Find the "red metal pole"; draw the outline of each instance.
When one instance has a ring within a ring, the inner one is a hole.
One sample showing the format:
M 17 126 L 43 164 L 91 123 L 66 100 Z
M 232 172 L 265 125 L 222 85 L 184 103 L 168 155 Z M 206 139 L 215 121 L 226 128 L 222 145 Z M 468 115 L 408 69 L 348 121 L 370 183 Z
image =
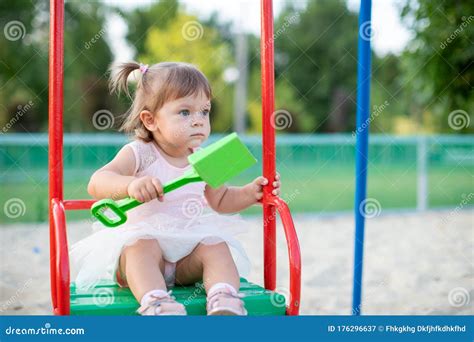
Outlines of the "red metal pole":
M 85 199 L 87 200 L 64 200 L 63 203 L 65 210 L 86 210 L 91 208 L 92 206 L 96 201 L 97 200 L 91 200 Z
M 63 199 L 63 166 L 62 162 L 63 154 L 63 122 L 62 117 L 63 113 L 63 67 L 64 61 L 63 57 L 64 45 L 63 39 L 64 25 L 64 4 L 62 0 L 50 0 L 50 35 L 49 58 L 49 211 L 50 233 L 50 258 L 51 288 L 53 308 L 55 312 L 58 306 L 58 300 L 57 275 L 56 268 L 58 260 L 56 258 L 57 253 L 56 246 L 55 221 L 53 215 L 53 199 L 58 199 L 61 203 Z
M 261 70 L 262 92 L 262 130 L 263 140 L 262 144 L 263 148 L 262 152 L 263 160 L 263 174 L 271 183 L 275 177 L 275 131 L 273 123 L 271 122 L 274 109 L 274 68 L 273 19 L 272 0 L 261 0 Z M 272 193 L 272 187 L 270 183 L 268 186 L 264 187 L 264 193 L 262 201 L 263 207 L 264 243 L 264 285 L 266 289 L 273 290 L 276 288 L 276 218 L 275 207 L 269 203 Z
M 54 243 L 56 251 L 56 256 L 52 259 L 55 261 L 56 277 L 56 287 L 57 295 L 56 293 L 57 306 L 54 310 L 54 314 L 61 315 L 70 315 L 70 275 L 69 268 L 68 247 L 66 231 L 65 214 L 65 210 L 62 202 L 57 199 L 52 199 L 52 207 L 55 232 L 55 239 Z
M 286 311 L 288 315 L 298 315 L 299 313 L 301 290 L 301 258 L 298 238 L 296 232 L 291 214 L 288 206 L 285 201 L 276 196 L 275 195 L 273 202 L 279 213 L 282 221 L 288 248 L 289 264 L 290 286 L 289 290 L 290 296 Z

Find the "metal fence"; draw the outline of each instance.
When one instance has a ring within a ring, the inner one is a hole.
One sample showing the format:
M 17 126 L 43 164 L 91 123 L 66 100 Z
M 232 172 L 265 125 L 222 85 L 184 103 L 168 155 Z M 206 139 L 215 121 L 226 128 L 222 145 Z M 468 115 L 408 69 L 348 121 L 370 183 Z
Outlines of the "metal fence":
M 470 204 L 473 190 L 474 158 L 474 135 L 455 136 L 447 135 L 438 135 L 411 137 L 371 135 L 369 149 L 368 197 L 375 199 L 383 209 L 421 209 L 456 206 L 461 203 Z M 277 135 L 277 166 L 282 178 L 282 196 L 287 199 L 293 212 L 309 212 L 322 213 L 349 210 L 353 207 L 355 148 L 355 138 L 351 135 L 298 135 Z M 47 192 L 48 138 L 46 134 L 0 134 L 0 205 L 13 198 L 23 198 L 30 208 L 23 219 L 29 221 L 46 220 Z M 115 154 L 127 141 L 123 135 L 113 134 L 65 134 L 64 139 L 64 174 L 66 198 L 87 198 L 86 188 L 89 177 L 97 169 L 112 159 Z M 241 136 L 243 141 L 261 162 L 261 136 Z M 261 164 L 236 179 L 233 183 L 242 184 L 257 176 L 261 171 Z M 223 136 L 212 135 L 209 143 Z

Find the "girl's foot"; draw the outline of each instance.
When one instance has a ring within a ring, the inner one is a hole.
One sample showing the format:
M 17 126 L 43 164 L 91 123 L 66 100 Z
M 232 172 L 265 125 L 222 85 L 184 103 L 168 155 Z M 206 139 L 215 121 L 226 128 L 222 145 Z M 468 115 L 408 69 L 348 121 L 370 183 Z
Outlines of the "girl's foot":
M 216 290 L 210 292 L 207 298 L 207 315 L 247 315 L 247 311 L 244 307 L 244 302 L 239 298 L 243 298 L 243 294 L 239 294 L 232 288 L 227 287 L 223 287 Z
M 163 293 L 152 293 L 142 300 L 142 304 L 137 311 L 140 315 L 187 315 L 186 310 L 183 304 L 177 302 L 173 296 L 171 296 L 171 291 L 167 292 L 161 291 Z

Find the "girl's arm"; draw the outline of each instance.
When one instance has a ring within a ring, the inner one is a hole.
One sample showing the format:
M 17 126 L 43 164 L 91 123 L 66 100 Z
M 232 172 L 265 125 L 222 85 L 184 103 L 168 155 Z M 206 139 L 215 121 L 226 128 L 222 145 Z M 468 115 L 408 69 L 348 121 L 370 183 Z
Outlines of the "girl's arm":
M 224 186 L 214 189 L 207 185 L 205 189 L 205 197 L 211 208 L 220 213 L 233 213 L 241 211 L 255 204 L 259 203 L 259 201 L 263 196 L 263 186 L 268 183 L 267 179 L 262 176 L 260 176 L 253 181 L 241 187 L 229 186 Z M 278 172 L 272 185 L 273 185 L 274 189 L 272 193 L 275 195 L 279 195 L 280 191 L 280 177 Z
M 128 196 L 128 185 L 137 178 L 133 176 L 135 168 L 135 157 L 131 147 L 125 146 L 116 155 L 113 160 L 98 170 L 92 175 L 88 185 L 88 193 L 93 197 L 97 199 L 110 198 L 116 200 L 124 198 Z

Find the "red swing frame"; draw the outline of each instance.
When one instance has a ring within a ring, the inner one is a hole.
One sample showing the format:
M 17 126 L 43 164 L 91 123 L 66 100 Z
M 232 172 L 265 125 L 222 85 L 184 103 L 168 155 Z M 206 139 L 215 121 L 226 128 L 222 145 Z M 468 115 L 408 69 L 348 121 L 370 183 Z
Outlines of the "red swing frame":
M 88 210 L 95 201 L 91 200 L 65 200 L 63 194 L 63 99 L 64 55 L 64 0 L 50 0 L 50 35 L 49 58 L 49 211 L 50 233 L 50 274 L 53 311 L 54 315 L 70 315 L 70 274 L 65 210 Z M 290 211 L 284 200 L 272 194 L 272 186 L 265 186 L 262 202 L 263 210 L 264 244 L 264 287 L 269 290 L 276 290 L 276 210 L 280 215 L 288 247 L 290 283 L 289 292 L 290 296 L 286 311 L 287 315 L 298 315 L 300 303 L 301 269 L 301 261 L 299 243 Z M 272 0 L 261 0 L 261 47 L 263 146 L 263 175 L 268 179 L 275 179 L 275 129 L 271 122 L 274 109 L 274 58 L 273 17 Z

